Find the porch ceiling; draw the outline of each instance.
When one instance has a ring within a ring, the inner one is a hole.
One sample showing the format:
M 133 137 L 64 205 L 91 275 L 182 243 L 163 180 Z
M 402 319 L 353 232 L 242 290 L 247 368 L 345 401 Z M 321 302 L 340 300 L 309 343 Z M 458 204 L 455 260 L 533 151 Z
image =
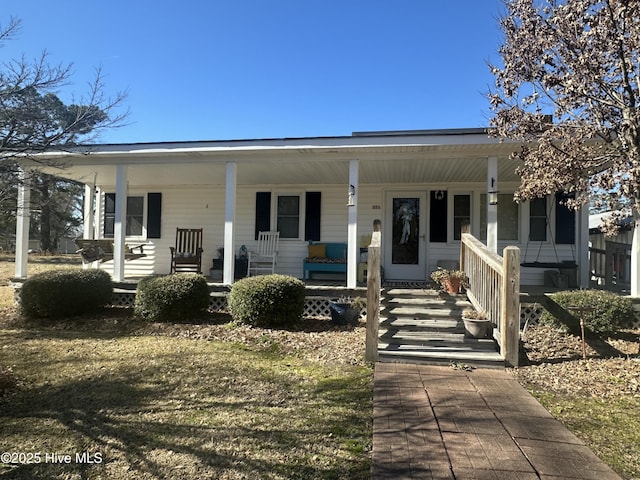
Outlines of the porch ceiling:
M 360 160 L 359 172 L 361 184 L 408 184 L 427 183 L 448 184 L 486 181 L 488 156 L 498 155 L 498 182 L 516 182 L 520 180 L 515 173 L 515 162 L 507 158 L 512 146 L 492 145 L 470 145 L 411 145 L 373 146 L 342 148 L 318 148 L 304 147 L 255 150 L 247 149 L 234 150 L 146 151 L 108 153 L 76 154 L 65 157 L 66 168 L 49 170 L 54 174 L 84 182 L 107 186 L 115 185 L 115 164 L 127 164 L 129 186 L 208 185 L 225 185 L 225 163 L 237 163 L 237 179 L 239 185 L 264 184 L 344 184 L 348 181 L 349 159 Z

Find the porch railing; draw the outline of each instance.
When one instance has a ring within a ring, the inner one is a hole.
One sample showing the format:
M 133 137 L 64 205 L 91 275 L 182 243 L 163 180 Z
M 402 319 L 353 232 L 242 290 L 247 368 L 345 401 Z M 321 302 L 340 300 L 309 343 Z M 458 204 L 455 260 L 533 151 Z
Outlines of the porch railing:
M 469 278 L 469 285 L 467 291 L 467 296 L 476 309 L 485 311 L 494 325 L 494 336 L 500 348 L 500 352 L 504 360 L 513 367 L 518 365 L 520 325 L 520 248 L 509 246 L 504 249 L 502 257 L 491 251 L 481 242 L 469 233 L 463 233 L 461 240 L 460 265 Z
M 373 223 L 373 230 L 370 244 L 368 248 L 367 287 L 367 317 L 365 347 L 365 359 L 370 362 L 376 362 L 378 358 L 378 350 L 379 328 L 381 276 L 381 222 L 377 218 Z
M 602 281 L 605 287 L 611 287 L 614 285 L 621 287 L 628 287 L 630 283 L 631 255 L 630 253 L 631 245 L 623 243 L 611 241 L 606 241 L 606 250 L 591 247 L 589 248 L 590 266 L 591 277 L 592 275 L 600 285 Z

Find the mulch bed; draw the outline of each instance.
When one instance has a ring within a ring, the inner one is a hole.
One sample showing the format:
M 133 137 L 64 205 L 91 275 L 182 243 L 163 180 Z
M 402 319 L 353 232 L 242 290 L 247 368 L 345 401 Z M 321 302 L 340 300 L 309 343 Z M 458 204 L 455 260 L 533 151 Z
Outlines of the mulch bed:
M 150 322 L 133 317 L 131 309 L 121 308 L 107 308 L 96 314 L 61 320 L 26 320 L 18 315 L 12 307 L 0 312 L 0 328 L 20 328 L 41 327 L 63 330 L 71 330 L 105 334 L 163 335 L 246 344 L 258 349 L 277 351 L 284 355 L 292 355 L 311 360 L 321 360 L 332 364 L 355 365 L 365 365 L 365 324 L 363 320 L 356 325 L 338 325 L 325 318 L 304 318 L 288 329 L 272 329 L 255 327 L 233 323 L 229 315 L 212 313 L 204 315 L 196 321 L 184 322 Z
M 618 397 L 627 395 L 640 396 L 640 330 L 627 330 L 619 332 L 615 337 L 604 339 L 587 339 L 586 352 L 587 359 L 583 361 L 582 339 L 578 336 L 566 334 L 550 326 L 538 325 L 527 330 L 523 339 L 523 346 L 528 365 L 512 370 L 520 382 L 534 389 L 564 394 L 575 394 L 585 396 L 596 396 L 606 398 Z

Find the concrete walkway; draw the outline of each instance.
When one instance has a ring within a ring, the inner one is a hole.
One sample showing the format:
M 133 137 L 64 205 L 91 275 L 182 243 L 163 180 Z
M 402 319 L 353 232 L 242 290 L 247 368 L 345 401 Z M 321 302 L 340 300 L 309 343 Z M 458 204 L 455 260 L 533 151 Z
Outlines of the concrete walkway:
M 570 479 L 621 480 L 619 476 L 590 451 L 581 441 L 556 420 L 506 371 L 497 369 L 477 369 L 469 371 L 447 367 L 384 363 L 375 365 L 372 480 L 402 479 L 451 480 L 566 480 Z

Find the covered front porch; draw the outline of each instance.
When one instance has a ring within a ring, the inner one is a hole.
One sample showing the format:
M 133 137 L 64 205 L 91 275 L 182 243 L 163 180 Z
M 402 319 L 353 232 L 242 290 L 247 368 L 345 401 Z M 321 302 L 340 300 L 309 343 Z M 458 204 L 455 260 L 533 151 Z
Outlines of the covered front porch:
M 73 152 L 59 152 L 64 167 L 46 171 L 85 183 L 84 238 L 104 238 L 113 240 L 113 259 L 98 266 L 108 270 L 116 282 L 139 276 L 169 273 L 169 253 L 178 227 L 202 228 L 204 232 L 202 267 L 208 270 L 221 251 L 222 283 L 230 286 L 238 276 L 236 259 L 241 248 L 253 249 L 259 229 L 277 229 L 282 233 L 275 272 L 302 278 L 309 243 L 342 242 L 345 246 L 343 287 L 356 288 L 362 279 L 361 267 L 366 260 L 366 242 L 375 220 L 382 221 L 382 263 L 384 280 L 427 282 L 431 271 L 458 258 L 461 222 L 471 222 L 471 232 L 495 252 L 511 244 L 531 253 L 523 261 L 553 262 L 572 261 L 578 265 L 578 285 L 587 287 L 589 278 L 586 210 L 571 216 L 570 223 L 559 215 L 554 195 L 538 205 L 514 204 L 511 197 L 519 181 L 509 154 L 514 146 L 489 137 L 484 129 L 361 133 L 346 137 L 224 141 L 92 146 Z M 16 277 L 24 279 L 28 275 L 27 237 L 29 217 L 29 189 L 28 182 L 21 186 L 18 212 Z M 523 269 L 523 284 L 544 284 L 542 269 Z M 126 245 L 144 244 L 145 257 L 126 261 Z M 557 242 L 557 231 L 561 225 L 569 225 L 563 241 Z M 35 165 L 24 163 L 25 172 Z

